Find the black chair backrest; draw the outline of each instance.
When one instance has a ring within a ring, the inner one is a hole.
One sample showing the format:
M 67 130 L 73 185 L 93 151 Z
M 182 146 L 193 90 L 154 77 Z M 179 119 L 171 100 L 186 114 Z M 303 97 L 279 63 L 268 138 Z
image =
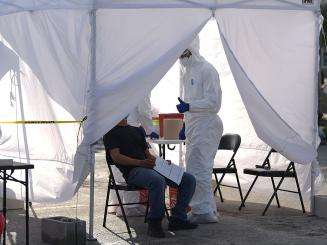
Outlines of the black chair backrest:
M 226 134 L 224 135 L 223 135 L 220 141 L 220 143 L 218 149 L 221 150 L 231 150 L 235 153 L 236 153 L 241 143 L 241 139 L 240 135 L 236 134 Z
M 272 148 L 271 148 L 266 157 L 264 161 L 265 162 L 269 161 L 267 162 L 269 162 L 270 157 L 272 153 L 277 153 L 277 151 Z

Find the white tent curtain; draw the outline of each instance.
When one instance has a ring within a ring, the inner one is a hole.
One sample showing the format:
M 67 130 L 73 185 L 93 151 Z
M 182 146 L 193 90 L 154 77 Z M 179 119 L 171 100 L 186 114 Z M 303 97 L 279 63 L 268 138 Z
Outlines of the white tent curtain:
M 13 51 L 12 51 L 1 42 L 0 43 L 0 58 L 1 56 L 0 63 L 0 79 L 10 70 L 18 66 L 18 58 Z
M 306 164 L 311 162 L 316 156 L 317 109 L 316 98 L 316 83 L 314 82 L 316 65 L 316 40 L 317 36 L 315 31 L 316 17 L 314 13 L 305 11 L 301 12 L 287 11 L 261 10 L 224 10 L 216 10 L 216 17 L 220 28 L 222 39 L 231 68 L 240 92 L 258 136 L 268 144 L 275 148 L 286 157 L 296 162 Z
M 90 119 L 88 120 L 85 133 L 89 143 L 93 143 L 107 132 L 108 128 L 110 128 L 118 122 L 148 94 L 156 84 L 164 75 L 177 59 L 179 54 L 184 50 L 211 17 L 211 12 L 207 10 L 191 9 L 158 9 L 156 10 L 144 9 L 142 10 L 101 10 L 97 12 L 97 78 L 95 88 L 89 99 L 96 105 L 90 109 Z
M 63 124 L 25 124 L 26 134 L 24 133 L 22 124 L 2 124 L 2 141 L 7 140 L 0 145 L 1 158 L 12 158 L 18 162 L 29 162 L 35 165 L 35 169 L 31 171 L 31 200 L 36 202 L 59 201 L 70 199 L 74 194 L 76 182 L 75 177 L 74 157 L 77 147 L 77 137 L 79 125 L 78 121 L 85 116 L 85 100 L 88 81 L 89 47 L 89 16 L 87 11 L 55 10 L 54 11 L 26 12 L 3 16 L 0 19 L 0 32 L 5 43 L 16 52 L 20 60 L 19 65 L 13 69 L 15 75 L 11 78 L 8 76 L 1 80 L 0 85 L 6 89 L 1 89 L 1 121 L 9 122 L 18 120 L 37 121 L 41 120 L 50 121 L 76 121 L 75 123 Z M 13 191 L 7 196 L 20 199 L 23 192 L 19 184 L 9 183 L 8 187 Z M 76 163 L 76 168 L 84 163 Z M 22 91 L 21 97 L 19 91 L 19 85 Z M 22 174 L 17 172 L 16 177 Z
M 84 140 L 76 156 L 78 124 L 66 125 L 35 125 L 26 127 L 31 162 L 37 166 L 33 173 L 33 201 L 62 201 L 73 197 L 76 185 L 83 182 L 89 158 L 88 147 L 110 129 L 150 91 L 173 64 L 181 53 L 214 13 L 210 8 L 218 9 L 215 14 L 220 26 L 228 58 L 240 92 L 258 136 L 291 159 L 301 163 L 310 163 L 315 156 L 315 121 L 310 121 L 314 116 L 314 67 L 316 57 L 312 53 L 316 47 L 314 31 L 316 26 L 314 11 L 319 9 L 319 1 L 313 1 L 313 4 L 303 4 L 301 0 L 233 1 L 218 0 L 206 1 L 148 1 L 120 1 L 62 0 L 58 1 L 34 0 L 0 0 L 0 33 L 8 44 L 19 56 L 20 66 L 15 79 L 20 79 L 23 92 L 24 111 L 26 120 L 81 120 L 88 111 L 88 117 L 84 130 Z M 94 8 L 98 8 L 96 16 L 97 25 L 96 54 L 96 82 L 90 83 L 90 53 L 91 27 L 89 21 L 89 11 Z M 4 144 L 0 145 L 0 154 L 7 157 L 17 157 L 27 147 Z M 273 93 L 287 95 L 288 84 L 299 80 L 296 86 L 296 96 L 291 97 L 283 96 L 282 100 L 277 100 Z M 281 66 L 272 62 L 283 62 L 292 69 L 303 69 L 306 75 L 293 77 Z M 13 109 L 15 119 L 21 119 L 22 108 L 17 104 Z M 287 30 L 290 36 L 277 43 L 269 39 L 278 37 Z M 264 24 L 273 30 L 277 25 L 281 32 L 266 34 Z M 308 102 L 293 113 L 288 113 L 299 103 Z M 11 136 L 22 130 L 20 125 L 14 132 L 13 126 L 7 126 L 11 128 Z M 297 47 L 294 60 L 287 51 L 294 52 L 291 47 Z M 8 88 L 10 77 L 5 77 L 2 84 Z M 50 176 L 57 181 L 55 185 L 46 183 Z M 265 10 L 271 19 L 257 13 Z M 20 132 L 14 142 L 21 141 L 23 137 Z M 51 153 L 47 152 L 48 145 L 43 142 L 51 142 Z M 286 16 L 287 10 L 294 21 L 290 21 Z M 261 38 L 260 47 L 256 47 L 257 38 Z M 282 57 L 271 56 L 274 50 Z M 260 59 L 260 64 L 253 63 L 255 59 Z M 286 43 L 287 38 L 296 42 Z M 49 172 L 49 168 L 53 168 L 53 176 Z M 19 191 L 13 187 L 16 197 Z M 313 92 L 304 95 L 304 90 Z M 39 140 L 31 137 L 34 133 Z M 240 39 L 238 33 L 243 33 Z M 279 18 L 285 21 L 280 23 Z

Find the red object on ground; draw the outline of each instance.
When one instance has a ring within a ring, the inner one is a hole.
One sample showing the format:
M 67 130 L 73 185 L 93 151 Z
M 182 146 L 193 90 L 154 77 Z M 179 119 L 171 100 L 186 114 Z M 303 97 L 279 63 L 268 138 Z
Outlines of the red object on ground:
M 169 187 L 169 207 L 172 208 L 176 205 L 177 199 L 178 189 L 173 187 Z M 186 211 L 188 212 L 191 211 L 191 207 L 189 206 L 188 206 Z
M 184 114 L 180 113 L 168 113 L 164 114 L 159 114 L 159 125 L 160 133 L 160 137 L 163 137 L 163 123 L 164 119 L 182 119 L 184 118 Z
M 141 203 L 145 203 L 142 205 L 146 206 L 146 204 L 145 204 L 148 200 L 148 190 L 140 190 L 139 193 L 139 200 Z
M 0 237 L 2 235 L 4 230 L 5 224 L 5 218 L 3 214 L 4 213 L 0 213 Z

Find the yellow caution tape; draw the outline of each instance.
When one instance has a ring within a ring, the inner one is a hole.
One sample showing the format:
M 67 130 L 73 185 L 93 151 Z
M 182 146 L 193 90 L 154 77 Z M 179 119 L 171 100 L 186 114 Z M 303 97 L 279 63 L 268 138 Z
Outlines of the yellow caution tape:
M 21 120 L 23 121 L 0 121 L 0 124 L 55 124 L 72 123 L 80 123 L 83 121 L 42 121 L 44 120 L 40 121 L 28 121 L 24 120 L 26 121 Z
M 79 121 L 73 120 L 60 120 L 56 121 L 40 120 L 24 120 L 6 121 L 0 121 L 0 124 L 63 124 L 76 123 L 80 123 L 84 122 L 87 118 L 88 117 L 85 117 L 81 120 L 77 120 Z

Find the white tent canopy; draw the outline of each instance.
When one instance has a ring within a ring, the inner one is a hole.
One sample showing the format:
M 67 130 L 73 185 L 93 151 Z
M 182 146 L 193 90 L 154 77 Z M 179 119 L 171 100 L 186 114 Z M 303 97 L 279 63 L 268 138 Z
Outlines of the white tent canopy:
M 0 40 L 18 56 L 19 63 L 10 67 L 14 74 L 8 74 L 0 80 L 1 122 L 8 122 L 20 120 L 73 121 L 77 123 L 37 124 L 0 124 L 0 157 L 36 164 L 32 174 L 31 192 L 33 201 L 42 202 L 67 200 L 72 197 L 88 172 L 92 156 L 89 145 L 100 138 L 122 118 L 147 94 L 151 91 L 174 63 L 182 52 L 212 17 L 216 19 L 227 58 L 237 86 L 255 131 L 259 138 L 291 160 L 305 165 L 315 162 L 317 154 L 317 90 L 318 38 L 320 22 L 319 1 L 285 0 L 216 0 L 145 1 L 75 0 L 0 0 Z M 20 186 L 11 185 L 15 198 L 21 198 Z M 83 126 L 83 132 L 79 132 L 79 123 L 86 115 L 87 119 Z M 0 70 L 7 65 L 0 62 Z
M 71 0 L 59 0 L 55 1 L 49 0 L 2 0 L 0 3 L 1 8 L 0 13 L 1 15 L 25 11 L 47 10 L 52 9 L 95 9 L 114 8 L 133 9 L 156 8 L 192 8 L 194 7 L 210 9 L 224 8 L 267 9 L 281 9 L 304 10 L 316 11 L 320 9 L 320 1 L 307 1 L 307 2 L 300 0 L 154 0 L 156 1 L 148 0 L 81 0 L 77 1 Z

